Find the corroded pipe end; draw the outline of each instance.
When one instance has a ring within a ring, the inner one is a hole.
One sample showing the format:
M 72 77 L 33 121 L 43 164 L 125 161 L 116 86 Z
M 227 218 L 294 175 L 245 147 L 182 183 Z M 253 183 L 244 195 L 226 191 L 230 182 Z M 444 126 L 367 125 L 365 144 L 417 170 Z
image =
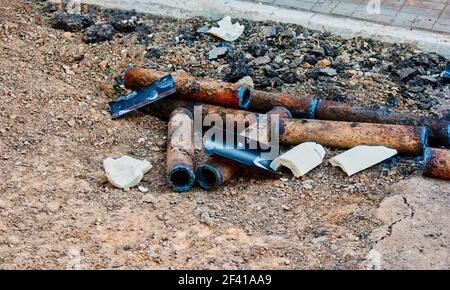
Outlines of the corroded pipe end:
M 238 96 L 239 107 L 243 109 L 248 109 L 251 99 L 251 91 L 247 88 L 244 86 L 243 86 L 238 89 L 238 93 L 237 98 Z
M 450 150 L 446 149 L 430 148 L 426 148 L 424 152 L 424 161 L 425 165 L 423 173 L 424 176 L 445 179 L 450 179 Z
M 216 188 L 222 184 L 223 182 L 223 177 L 220 168 L 218 168 L 215 164 L 206 162 L 198 166 L 196 170 L 197 181 L 200 187 L 203 189 L 210 191 Z
M 178 163 L 167 172 L 166 176 L 167 184 L 172 187 L 175 191 L 179 192 L 183 192 L 188 190 L 192 188 L 194 184 L 195 180 L 195 174 L 192 168 L 186 164 Z

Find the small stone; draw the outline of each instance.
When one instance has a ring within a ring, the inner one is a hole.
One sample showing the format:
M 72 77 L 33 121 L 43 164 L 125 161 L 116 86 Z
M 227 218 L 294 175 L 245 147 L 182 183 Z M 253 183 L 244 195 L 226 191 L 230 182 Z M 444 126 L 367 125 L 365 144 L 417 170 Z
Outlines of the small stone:
M 143 196 L 142 201 L 144 203 L 149 203 L 154 204 L 156 202 L 156 198 L 151 194 L 147 194 Z
M 283 58 L 281 56 L 277 55 L 274 60 L 274 62 L 278 63 L 282 63 L 283 62 Z
M 141 185 L 139 187 L 138 185 L 138 190 L 141 192 L 145 193 L 149 192 L 149 189 Z
M 257 57 L 261 57 L 265 55 L 266 55 L 268 50 L 266 45 L 260 42 L 252 42 L 247 46 L 247 50 L 252 56 Z
M 128 156 L 123 156 L 123 157 L 115 159 L 109 157 L 103 161 L 103 165 L 108 179 L 114 186 L 123 189 L 128 189 L 138 184 L 141 180 L 144 174 L 150 170 L 153 166 L 146 160 L 142 161 Z
M 164 55 L 163 51 L 161 49 L 153 47 L 154 48 L 149 48 L 146 52 L 146 54 L 145 54 L 147 58 L 159 58 Z
M 431 76 L 426 76 L 426 75 L 424 76 L 420 76 L 419 78 L 426 81 L 430 83 L 437 83 L 437 79 Z
M 70 258 L 74 258 L 79 256 L 80 254 L 80 250 L 75 248 L 71 248 L 67 251 L 69 252 L 67 253 Z
M 212 221 L 208 212 L 204 211 L 200 213 L 199 218 L 200 222 L 209 226 L 213 225 L 212 224 Z
M 368 61 L 372 64 L 374 64 L 378 62 L 378 59 L 376 58 L 371 57 L 367 59 L 369 60 Z
M 108 60 L 104 60 L 100 62 L 98 66 L 100 69 L 100 70 L 104 71 L 108 65 L 109 63 L 109 61 Z
M 417 73 L 417 68 L 407 67 L 398 71 L 397 72 L 398 75 L 402 81 L 406 81 L 410 79 L 416 75 Z
M 62 36 L 67 39 L 71 39 L 72 35 L 72 33 L 68 31 L 67 31 L 63 33 Z
M 316 56 L 311 54 L 312 55 L 306 55 L 304 59 L 305 62 L 311 65 L 315 65 L 317 62 L 317 58 Z
M 272 37 L 277 35 L 277 28 L 274 26 L 263 26 L 262 28 L 263 36 L 267 38 Z
M 308 183 L 305 183 L 301 186 L 304 186 L 302 187 L 308 190 L 312 190 L 313 188 L 313 186 L 312 185 Z
M 217 47 L 213 49 L 209 52 L 208 59 L 210 60 L 217 59 L 217 58 L 222 56 L 226 54 L 228 50 L 228 48 L 226 47 Z
M 257 58 L 250 62 L 250 65 L 254 65 L 259 66 L 267 64 L 271 62 L 271 58 L 270 57 L 266 55 L 266 56 L 257 57 Z
M 278 72 L 271 67 L 272 66 L 267 65 L 264 67 L 264 71 L 266 76 L 271 78 L 278 77 L 279 77 L 279 76 Z
M 70 127 L 74 127 L 76 125 L 76 121 L 73 119 L 69 120 L 67 123 Z
M 203 26 L 199 28 L 196 30 L 197 33 L 202 34 L 207 34 L 209 29 L 207 26 Z
M 13 235 L 9 235 L 7 239 L 8 243 L 12 245 L 16 245 L 20 243 L 20 239 L 17 237 Z
M 323 67 L 327 67 L 331 65 L 331 61 L 330 61 L 327 59 L 324 59 L 320 60 L 316 63 L 320 66 Z
M 336 76 L 337 74 L 336 70 L 332 68 L 326 67 L 328 68 L 324 68 L 320 69 L 320 73 L 328 76 Z
M 94 43 L 106 41 L 110 40 L 113 38 L 114 30 L 113 26 L 111 24 L 105 23 L 101 23 L 103 24 L 98 24 L 91 26 L 87 29 L 85 33 L 84 40 L 87 43 Z
M 317 57 L 322 56 L 326 55 L 325 54 L 325 50 L 321 47 L 316 47 L 312 49 L 309 52 Z
M 346 73 L 351 76 L 353 76 L 353 77 L 358 75 L 358 72 L 355 70 L 347 70 Z
M 0 209 L 2 209 L 7 208 L 8 204 L 5 200 L 1 200 L 0 198 Z
M 291 209 L 291 207 L 287 205 L 282 205 L 282 209 L 286 211 L 290 211 Z
M 314 239 L 311 241 L 313 244 L 317 244 L 322 242 L 326 240 L 327 238 L 327 236 L 322 236 L 318 237 Z
M 336 57 L 336 60 L 344 64 L 346 64 L 350 62 L 350 55 L 346 53 L 343 53 L 343 54 Z
M 49 202 L 46 207 L 49 212 L 55 212 L 59 210 L 60 206 L 60 204 L 56 202 Z
M 246 76 L 237 81 L 237 83 L 245 86 L 246 87 L 251 89 L 254 88 L 254 84 L 253 80 L 250 76 Z

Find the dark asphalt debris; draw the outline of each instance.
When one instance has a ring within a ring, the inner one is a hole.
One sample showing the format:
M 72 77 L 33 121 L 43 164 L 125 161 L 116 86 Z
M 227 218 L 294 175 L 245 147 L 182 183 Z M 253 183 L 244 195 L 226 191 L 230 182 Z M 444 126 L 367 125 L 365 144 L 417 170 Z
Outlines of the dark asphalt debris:
M 112 39 L 114 34 L 114 30 L 112 25 L 107 23 L 102 23 L 104 24 L 98 24 L 91 26 L 87 29 L 85 33 L 84 40 L 87 43 L 96 43 L 110 40 Z
M 53 18 L 51 24 L 53 28 L 68 31 L 74 32 L 79 31 L 88 27 L 94 24 L 94 23 L 91 17 L 89 16 L 74 14 L 70 14 L 56 13 Z

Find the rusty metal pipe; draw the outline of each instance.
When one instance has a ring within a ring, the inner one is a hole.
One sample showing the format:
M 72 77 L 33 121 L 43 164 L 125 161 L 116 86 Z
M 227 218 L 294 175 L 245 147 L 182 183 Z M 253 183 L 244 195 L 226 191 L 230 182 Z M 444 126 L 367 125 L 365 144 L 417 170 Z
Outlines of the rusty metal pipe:
M 241 166 L 217 156 L 213 155 L 208 158 L 207 162 L 201 164 L 197 167 L 196 172 L 197 181 L 200 187 L 206 190 L 210 191 L 215 189 L 230 179 L 235 175 L 241 170 Z M 274 115 L 279 115 L 279 118 L 292 118 L 290 111 L 283 107 L 278 106 L 267 112 L 268 118 Z M 269 122 L 270 125 L 270 119 Z
M 194 106 L 202 106 L 202 118 L 209 114 L 218 114 L 221 118 L 224 124 L 226 124 L 226 119 L 227 115 L 232 115 L 237 123 L 242 124 L 246 127 L 256 120 L 260 114 L 247 111 L 219 106 L 184 100 L 167 98 L 166 99 L 162 99 L 145 107 L 141 108 L 142 111 L 148 113 L 161 119 L 166 121 L 170 113 L 170 112 L 179 107 L 185 108 L 194 113 Z M 246 116 L 253 114 L 257 118 L 246 118 Z
M 314 99 L 308 99 L 301 97 L 298 95 L 290 95 L 282 93 L 273 93 L 257 90 L 252 90 L 252 96 L 248 110 L 256 112 L 266 112 L 277 106 L 284 107 L 290 111 L 294 117 L 301 118 L 314 118 L 315 109 L 317 105 L 318 101 Z
M 308 141 L 312 141 L 334 148 L 349 148 L 359 145 L 382 145 L 396 149 L 401 153 L 410 154 L 421 154 L 427 145 L 427 131 L 424 127 L 416 126 L 381 124 L 350 122 L 346 122 L 323 120 L 295 119 L 290 120 L 281 118 L 280 121 L 280 141 L 285 144 L 296 145 Z M 175 100 L 162 100 L 144 108 L 144 111 L 159 115 L 158 113 L 163 112 L 162 117 L 174 104 L 180 105 L 192 110 L 195 103 L 182 100 L 178 100 L 174 103 Z M 225 113 L 239 113 L 243 115 L 251 113 L 247 111 L 224 108 L 219 106 L 203 105 L 203 113 L 217 112 L 225 118 Z
M 226 107 L 243 108 L 247 108 L 251 111 L 260 113 L 264 113 L 276 106 L 283 106 L 290 110 L 294 117 L 301 118 L 342 121 L 407 125 L 416 126 L 424 126 L 428 128 L 430 143 L 450 147 L 450 121 L 420 117 L 409 114 L 392 111 L 385 109 L 377 109 L 324 100 L 308 99 L 298 95 L 279 93 L 273 93 L 256 90 L 252 90 L 248 99 L 249 103 L 247 106 L 237 106 L 236 100 L 233 93 L 231 99 L 229 92 L 223 88 L 232 86 L 232 91 L 237 89 L 236 84 L 232 84 L 209 80 L 199 79 L 181 72 L 177 72 L 173 74 L 178 92 L 175 97 L 219 105 Z M 132 89 L 138 89 L 163 76 L 166 73 L 147 69 L 137 68 L 132 68 L 127 71 L 125 75 L 125 87 Z M 193 90 L 191 83 L 195 83 Z
M 241 168 L 240 166 L 227 161 L 220 157 L 216 156 L 210 156 L 207 161 L 201 164 L 196 168 L 196 172 L 197 182 L 201 188 L 210 191 L 215 189 L 225 182 L 232 178 L 235 174 L 239 172 Z
M 363 123 L 300 119 L 280 119 L 280 142 L 285 144 L 296 145 L 308 141 L 315 142 L 327 147 L 347 149 L 359 145 L 381 145 L 395 149 L 400 153 L 414 155 L 422 153 L 427 144 L 427 131 L 425 127 L 420 127 L 400 125 L 395 125 Z
M 450 179 L 450 150 L 448 149 L 429 148 L 431 147 L 425 149 L 424 156 L 425 165 L 423 173 L 424 176 L 445 179 Z
M 431 144 L 438 144 L 446 146 L 450 146 L 450 121 L 446 120 L 442 120 L 416 116 L 409 114 L 392 111 L 385 109 L 376 109 L 359 106 L 350 106 L 348 104 L 322 100 L 317 105 L 315 115 L 316 119 L 341 121 L 360 122 L 372 123 L 395 124 L 417 126 L 424 126 L 428 128 L 429 140 Z
M 251 97 L 251 91 L 243 85 L 216 81 L 194 77 L 181 71 L 178 71 L 171 74 L 175 82 L 176 90 L 174 97 L 194 101 L 234 108 L 241 108 L 246 109 L 249 105 Z M 125 72 L 124 79 L 124 84 L 126 88 L 136 90 L 141 88 L 157 79 L 163 77 L 166 73 L 145 68 L 130 68 Z
M 166 178 L 168 185 L 172 187 L 175 191 L 181 192 L 189 190 L 193 186 L 195 181 L 194 164 L 194 152 L 193 129 L 193 117 L 191 112 L 184 108 L 177 108 L 171 113 L 168 128 L 167 160 L 166 167 Z

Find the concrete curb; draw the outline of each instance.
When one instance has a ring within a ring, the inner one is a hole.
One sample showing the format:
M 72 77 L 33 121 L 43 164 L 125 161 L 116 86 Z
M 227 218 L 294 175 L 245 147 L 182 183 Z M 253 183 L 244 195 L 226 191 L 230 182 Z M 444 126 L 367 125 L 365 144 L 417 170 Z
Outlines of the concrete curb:
M 450 35 L 417 29 L 411 29 L 380 24 L 351 18 L 328 15 L 262 4 L 255 4 L 250 2 L 235 0 L 222 1 L 218 0 L 134 0 L 130 1 L 120 0 L 82 0 L 82 2 L 112 8 L 117 8 L 129 10 L 134 9 L 138 11 L 155 15 L 168 16 L 178 18 L 187 18 L 196 16 L 210 17 L 216 19 L 229 15 L 235 18 L 242 18 L 260 21 L 265 21 L 269 20 L 300 25 L 311 29 L 330 32 L 348 38 L 359 36 L 370 38 L 392 43 L 404 42 L 409 43 L 414 43 L 426 51 L 436 52 L 446 57 L 450 57 Z

